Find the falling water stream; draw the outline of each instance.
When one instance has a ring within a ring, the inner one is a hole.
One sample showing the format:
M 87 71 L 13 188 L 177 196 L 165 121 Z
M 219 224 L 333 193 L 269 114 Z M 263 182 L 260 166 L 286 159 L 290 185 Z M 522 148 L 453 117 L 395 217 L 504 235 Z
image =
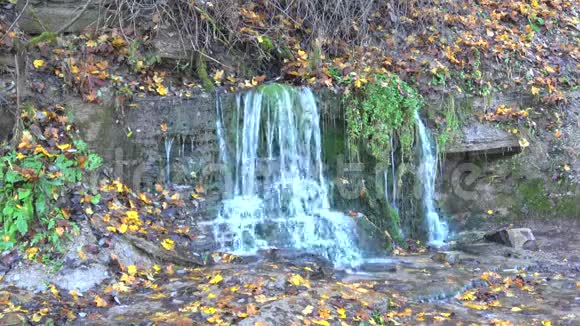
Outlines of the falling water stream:
M 235 109 L 225 112 L 219 95 L 216 101 L 218 139 L 226 186 L 221 208 L 217 217 L 207 223 L 220 250 L 242 255 L 252 255 L 263 249 L 280 248 L 299 250 L 324 256 L 339 268 L 350 268 L 382 258 L 363 257 L 363 252 L 360 248 L 359 227 L 353 218 L 330 208 L 328 190 L 329 186 L 323 172 L 320 115 L 313 92 L 306 88 L 300 89 L 277 84 L 270 84 L 236 96 Z M 447 226 L 440 218 L 435 208 L 434 195 L 437 162 L 432 141 L 418 114 L 415 116 L 421 147 L 421 161 L 420 174 L 424 187 L 423 204 L 428 228 L 430 245 L 442 245 L 447 239 Z M 385 187 L 385 201 L 391 201 L 394 209 L 397 198 L 394 152 L 390 172 L 388 166 L 383 172 Z M 166 149 L 171 149 L 172 139 L 166 139 Z M 387 186 L 391 174 L 392 190 Z
M 174 138 L 174 137 L 169 138 L 169 137 L 165 138 L 165 139 L 166 169 L 165 174 L 166 172 L 166 184 L 170 184 L 171 182 L 171 151 L 173 146 Z
M 435 184 L 437 169 L 437 160 L 434 149 L 434 145 L 431 137 L 417 112 L 415 112 L 415 119 L 419 135 L 421 150 L 421 155 L 420 174 L 423 187 L 423 206 L 428 230 L 429 244 L 433 246 L 442 246 L 447 239 L 448 233 L 448 228 L 446 223 L 442 221 L 436 210 L 434 197 L 435 191 Z
M 298 89 L 273 83 L 238 96 L 232 122 L 225 121 L 223 111 L 218 101 L 218 114 L 217 131 L 221 152 L 220 157 L 231 173 L 228 177 L 232 186 L 227 191 L 222 210 L 216 219 L 211 222 L 215 239 L 220 249 L 242 255 L 255 254 L 258 250 L 272 247 L 297 249 L 320 254 L 333 262 L 336 267 L 355 266 L 362 256 L 357 243 L 356 226 L 351 217 L 330 209 L 327 189 L 328 185 L 323 174 L 322 149 L 319 111 L 313 93 L 308 89 Z

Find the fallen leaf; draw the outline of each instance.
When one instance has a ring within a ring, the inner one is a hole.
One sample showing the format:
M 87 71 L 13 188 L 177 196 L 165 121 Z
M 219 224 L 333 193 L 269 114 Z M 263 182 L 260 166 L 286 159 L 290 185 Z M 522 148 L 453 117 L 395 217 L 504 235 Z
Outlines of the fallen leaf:
M 308 315 L 312 313 L 314 308 L 313 306 L 309 305 L 307 306 L 302 310 L 302 314 L 304 315 Z
M 173 240 L 169 239 L 166 239 L 161 242 L 162 247 L 167 250 L 170 251 L 174 250 L 175 244 Z
M 38 69 L 39 68 L 43 67 L 45 64 L 44 60 L 38 59 L 34 60 L 33 63 L 34 67 Z
M 94 301 L 97 307 L 107 307 L 108 305 L 107 301 L 102 298 L 98 295 L 96 295 Z
M 209 282 L 211 284 L 216 284 L 220 283 L 223 279 L 224 278 L 220 275 L 222 274 L 218 274 L 214 276 Z
M 130 265 L 127 267 L 127 271 L 129 275 L 133 276 L 137 273 L 137 269 L 136 265 Z

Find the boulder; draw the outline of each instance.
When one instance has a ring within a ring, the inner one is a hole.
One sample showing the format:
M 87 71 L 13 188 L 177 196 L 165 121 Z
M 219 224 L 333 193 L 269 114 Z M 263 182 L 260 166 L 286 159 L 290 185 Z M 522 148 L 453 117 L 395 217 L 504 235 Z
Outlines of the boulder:
M 79 14 L 87 1 L 70 0 L 52 1 L 43 1 L 31 2 L 23 13 L 19 21 L 19 28 L 24 32 L 30 34 L 39 34 L 46 31 L 55 32 L 64 25 L 71 21 Z M 99 18 L 99 1 L 93 0 L 81 15 L 65 32 L 74 33 L 78 33 L 96 23 Z M 25 1 L 18 1 L 18 11 L 24 9 Z
M 442 252 L 438 252 L 431 256 L 431 259 L 437 262 L 442 263 L 450 263 L 448 264 L 453 265 L 455 264 L 460 263 L 460 254 L 459 252 L 449 251 L 444 251 Z
M 499 243 L 516 249 L 537 250 L 537 244 L 534 236 L 532 232 L 529 228 L 506 228 L 496 231 L 485 234 L 484 238 L 488 241 Z

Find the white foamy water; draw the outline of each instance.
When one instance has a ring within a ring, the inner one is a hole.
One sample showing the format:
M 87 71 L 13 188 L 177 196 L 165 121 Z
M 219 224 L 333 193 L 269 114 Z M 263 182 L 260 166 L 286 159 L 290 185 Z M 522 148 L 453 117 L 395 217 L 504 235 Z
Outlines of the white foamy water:
M 448 226 L 440 217 L 436 210 L 434 198 L 435 192 L 435 183 L 437 172 L 437 158 L 434 151 L 434 145 L 431 138 L 417 111 L 415 114 L 415 119 L 419 134 L 421 150 L 420 179 L 423 185 L 423 205 L 426 221 L 428 228 L 429 244 L 435 246 L 440 246 L 444 244 L 447 239 L 448 233 Z
M 314 95 L 309 89 L 299 89 L 275 84 L 265 86 L 238 96 L 232 124 L 224 121 L 224 113 L 218 100 L 218 112 L 217 133 L 219 140 L 220 156 L 231 172 L 229 177 L 233 184 L 226 195 L 221 212 L 215 220 L 209 222 L 220 250 L 242 255 L 255 254 L 258 250 L 272 247 L 297 249 L 319 254 L 326 257 L 338 267 L 347 267 L 356 265 L 360 262 L 361 254 L 357 244 L 356 226 L 350 217 L 330 209 L 327 186 L 323 173 L 321 133 L 319 112 Z

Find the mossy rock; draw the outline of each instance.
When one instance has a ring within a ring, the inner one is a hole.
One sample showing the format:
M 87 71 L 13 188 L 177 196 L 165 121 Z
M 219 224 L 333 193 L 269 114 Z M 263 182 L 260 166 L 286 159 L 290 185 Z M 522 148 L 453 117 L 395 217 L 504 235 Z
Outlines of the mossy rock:
M 552 204 L 548 197 L 545 189 L 544 180 L 540 179 L 534 179 L 528 181 L 522 182 L 517 188 L 517 194 L 521 204 L 536 213 L 540 213 L 544 214 L 549 213 L 552 209 Z

